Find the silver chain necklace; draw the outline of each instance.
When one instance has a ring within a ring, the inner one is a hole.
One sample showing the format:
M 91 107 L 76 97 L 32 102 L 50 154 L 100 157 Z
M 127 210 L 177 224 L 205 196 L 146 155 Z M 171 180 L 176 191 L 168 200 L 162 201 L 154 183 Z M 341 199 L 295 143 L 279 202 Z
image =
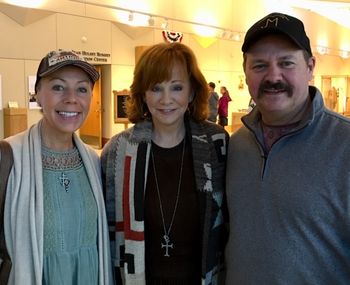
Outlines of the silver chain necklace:
M 151 150 L 151 154 L 153 166 L 154 175 L 156 186 L 157 193 L 159 202 L 163 228 L 164 233 L 163 238 L 164 242 L 165 243 L 161 242 L 161 248 L 165 248 L 165 252 L 163 256 L 170 257 L 169 252 L 169 248 L 174 248 L 174 244 L 170 242 L 170 238 L 169 236 L 174 220 L 175 216 L 178 206 L 179 199 L 181 186 L 183 167 L 184 156 L 185 150 L 185 139 L 184 137 L 182 154 L 181 163 L 177 193 L 175 205 L 170 224 L 167 230 L 165 223 L 163 207 L 160 195 L 160 193 L 157 176 L 156 171 L 155 162 L 153 152 L 153 150 Z

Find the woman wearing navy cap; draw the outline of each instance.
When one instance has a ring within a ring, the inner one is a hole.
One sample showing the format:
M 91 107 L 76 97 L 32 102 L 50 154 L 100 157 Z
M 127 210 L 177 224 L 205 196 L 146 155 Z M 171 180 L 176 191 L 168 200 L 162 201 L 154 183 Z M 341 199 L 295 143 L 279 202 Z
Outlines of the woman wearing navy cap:
M 99 159 L 95 151 L 84 144 L 75 133 L 82 125 L 89 111 L 93 87 L 100 76 L 93 66 L 71 51 L 52 51 L 42 59 L 38 69 L 35 87 L 37 102 L 42 108 L 43 117 L 39 122 L 20 134 L 5 139 L 11 144 L 14 156 L 14 164 L 8 180 L 4 218 L 4 225 L 6 244 L 12 263 L 8 284 L 25 284 L 29 285 L 48 284 L 52 285 L 73 284 L 113 284 L 112 280 L 109 251 L 109 243 L 103 198 L 101 188 Z

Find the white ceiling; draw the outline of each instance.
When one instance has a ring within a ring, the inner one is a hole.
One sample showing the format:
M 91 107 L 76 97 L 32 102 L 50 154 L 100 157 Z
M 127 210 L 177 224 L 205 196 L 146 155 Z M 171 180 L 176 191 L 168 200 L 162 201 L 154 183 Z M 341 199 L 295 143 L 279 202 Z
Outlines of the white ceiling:
M 327 1 L 325 0 L 290 0 L 289 2 L 290 6 L 304 9 L 309 10 L 327 18 L 337 23 L 350 29 L 350 0 Z
M 81 16 L 88 16 L 112 21 L 115 20 L 115 10 L 107 7 L 122 7 L 129 9 L 132 2 L 134 2 L 135 11 L 148 10 L 144 7 L 149 7 L 148 13 L 159 15 L 163 17 L 185 19 L 185 22 L 199 22 L 193 19 L 194 13 L 202 7 L 212 10 L 213 15 L 220 18 L 220 22 L 216 26 L 244 31 L 257 16 L 260 17 L 262 8 L 269 6 L 269 10 L 284 11 L 285 7 L 289 7 L 303 9 L 316 13 L 350 29 L 350 0 L 339 0 L 335 1 L 317 0 L 266 0 L 262 1 L 254 0 L 190 0 L 173 0 L 169 1 L 159 0 L 142 0 L 134 1 L 130 0 L 126 1 L 118 0 L 33 0 L 29 1 L 19 0 L 0 0 L 0 11 L 24 26 L 32 23 L 56 12 Z M 34 5 L 36 2 L 41 4 L 43 8 L 37 9 L 32 6 L 20 7 L 20 2 L 26 3 L 23 5 Z M 97 5 L 90 5 L 94 3 L 106 5 L 103 9 Z M 189 6 L 189 8 L 182 8 Z

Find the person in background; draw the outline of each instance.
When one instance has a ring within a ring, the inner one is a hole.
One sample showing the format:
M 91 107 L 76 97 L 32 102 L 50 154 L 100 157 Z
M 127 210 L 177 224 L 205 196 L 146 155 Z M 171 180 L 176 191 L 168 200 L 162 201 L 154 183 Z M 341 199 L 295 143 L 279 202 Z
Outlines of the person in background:
M 42 108 L 43 117 L 38 123 L 21 133 L 6 139 L 13 149 L 14 163 L 7 186 L 4 216 L 4 229 L 7 248 L 12 261 L 12 267 L 8 281 L 10 285 L 24 284 L 28 285 L 49 284 L 100 285 L 113 284 L 107 223 L 102 188 L 99 159 L 95 151 L 83 143 L 75 133 L 83 123 L 89 110 L 94 84 L 100 76 L 93 66 L 71 51 L 60 50 L 50 52 L 42 59 L 38 68 L 35 88 L 37 101 Z
M 29 102 L 36 102 L 36 94 L 30 94 L 30 97 Z
M 130 121 L 136 125 L 111 138 L 101 153 L 102 173 L 106 197 L 108 221 L 111 226 L 112 259 L 115 267 L 117 280 L 123 280 L 124 284 L 221 284 L 219 279 L 223 269 L 223 255 L 227 234 L 226 213 L 224 192 L 226 157 L 226 145 L 228 141 L 228 133 L 218 125 L 208 122 L 208 87 L 194 54 L 187 46 L 180 43 L 162 43 L 152 46 L 144 52 L 135 67 L 130 99 L 126 105 L 126 112 Z
M 218 104 L 219 96 L 216 91 L 215 93 L 215 88 L 216 86 L 214 82 L 210 82 L 208 83 L 209 95 L 209 102 L 208 100 L 209 106 L 209 113 L 208 120 L 214 122 L 215 124 L 217 120 L 218 110 Z
M 221 96 L 219 99 L 218 106 L 218 110 L 219 122 L 218 120 L 219 125 L 223 126 L 224 127 L 228 125 L 228 105 L 231 100 L 232 102 L 232 100 L 229 95 L 229 93 L 226 87 L 224 86 L 223 85 L 220 89 Z
M 226 187 L 230 222 L 230 235 L 226 253 L 227 261 L 227 273 L 226 284 L 316 284 L 320 285 L 337 284 L 349 284 L 350 276 L 350 209 L 349 205 L 350 189 L 350 121 L 343 116 L 325 108 L 322 95 L 316 87 L 309 86 L 315 67 L 315 60 L 302 21 L 292 16 L 279 13 L 271 13 L 254 24 L 247 32 L 242 46 L 243 56 L 243 66 L 249 91 L 256 104 L 255 108 L 242 119 L 244 126 L 231 136 L 229 146 Z

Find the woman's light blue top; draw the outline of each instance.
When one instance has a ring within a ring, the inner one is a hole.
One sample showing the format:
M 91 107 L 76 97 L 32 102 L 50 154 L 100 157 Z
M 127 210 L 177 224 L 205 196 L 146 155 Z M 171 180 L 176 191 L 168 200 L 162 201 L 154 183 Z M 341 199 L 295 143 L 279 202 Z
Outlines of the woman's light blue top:
M 97 206 L 93 194 L 85 169 L 78 151 L 76 148 L 69 151 L 62 152 L 52 151 L 42 146 L 43 152 L 42 158 L 43 164 L 44 204 L 44 252 L 43 275 L 43 284 L 56 285 L 98 285 L 97 219 Z

